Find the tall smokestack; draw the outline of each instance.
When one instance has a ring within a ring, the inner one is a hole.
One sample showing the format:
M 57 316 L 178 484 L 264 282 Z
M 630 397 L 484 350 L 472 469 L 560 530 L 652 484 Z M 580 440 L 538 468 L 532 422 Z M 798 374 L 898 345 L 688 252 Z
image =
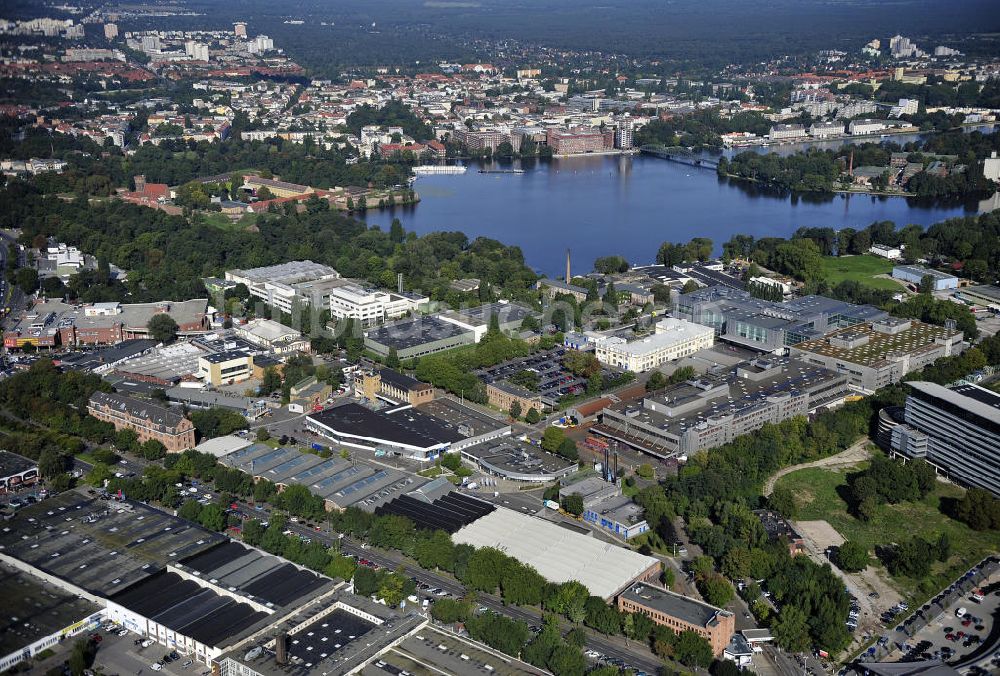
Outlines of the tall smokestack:
M 849 176 L 853 177 L 853 149 L 850 153 L 849 157 L 849 161 L 848 174 Z
M 403 290 L 403 274 L 398 272 L 397 277 L 397 281 L 398 293 L 402 294 Z
M 288 664 L 287 643 L 287 634 L 284 632 L 280 632 L 275 639 L 275 662 L 280 665 Z
M 571 271 L 570 250 L 571 249 L 567 248 L 566 253 L 566 271 L 565 280 L 567 284 L 571 284 Z

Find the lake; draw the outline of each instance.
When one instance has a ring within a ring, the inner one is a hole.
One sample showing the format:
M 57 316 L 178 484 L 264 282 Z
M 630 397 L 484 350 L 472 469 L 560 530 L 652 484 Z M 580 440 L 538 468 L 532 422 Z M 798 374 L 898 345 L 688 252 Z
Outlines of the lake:
M 407 230 L 421 234 L 444 230 L 459 230 L 474 238 L 482 235 L 522 248 L 528 266 L 550 276 L 564 275 L 566 248 L 572 249 L 573 273 L 589 273 L 596 257 L 617 254 L 636 264 L 652 263 L 662 241 L 685 242 L 696 236 L 712 238 L 718 250 L 736 232 L 755 236 L 788 236 L 801 226 L 861 228 L 880 220 L 892 220 L 899 226 L 913 223 L 925 226 L 947 218 L 976 214 L 981 206 L 977 201 L 955 204 L 926 203 L 910 198 L 857 195 L 781 195 L 745 182 L 719 179 L 713 170 L 696 168 L 653 157 L 608 155 L 470 165 L 466 174 L 419 176 L 414 185 L 422 200 L 412 207 L 369 211 L 365 219 L 386 229 L 395 216 Z M 479 169 L 524 169 L 523 174 L 479 174 Z

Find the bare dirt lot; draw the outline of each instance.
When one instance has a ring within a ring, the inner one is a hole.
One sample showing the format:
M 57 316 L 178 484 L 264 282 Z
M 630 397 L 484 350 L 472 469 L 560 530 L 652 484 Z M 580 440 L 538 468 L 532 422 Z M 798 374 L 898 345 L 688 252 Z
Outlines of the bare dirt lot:
M 871 566 L 858 573 L 845 573 L 836 566 L 831 564 L 833 572 L 844 581 L 845 585 L 856 599 L 860 609 L 858 620 L 858 627 L 854 634 L 856 643 L 862 641 L 866 634 L 879 632 L 882 628 L 879 618 L 882 613 L 903 599 L 892 585 L 884 571 Z M 796 521 L 792 524 L 803 539 L 808 555 L 816 562 L 820 564 L 830 563 L 825 553 L 827 548 L 841 545 L 846 539 L 826 521 L 816 520 L 814 521 Z M 873 593 L 878 593 L 877 598 L 869 595 Z

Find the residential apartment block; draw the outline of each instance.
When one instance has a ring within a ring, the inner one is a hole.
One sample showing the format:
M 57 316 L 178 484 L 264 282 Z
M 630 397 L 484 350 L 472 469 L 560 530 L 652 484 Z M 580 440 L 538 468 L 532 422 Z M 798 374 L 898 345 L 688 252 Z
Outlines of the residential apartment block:
M 87 412 L 99 420 L 112 423 L 117 430 L 130 429 L 135 432 L 140 443 L 154 438 L 164 444 L 168 452 L 178 452 L 195 447 L 195 429 L 193 423 L 182 415 L 162 406 L 124 395 L 99 392 L 95 392 L 89 400 Z

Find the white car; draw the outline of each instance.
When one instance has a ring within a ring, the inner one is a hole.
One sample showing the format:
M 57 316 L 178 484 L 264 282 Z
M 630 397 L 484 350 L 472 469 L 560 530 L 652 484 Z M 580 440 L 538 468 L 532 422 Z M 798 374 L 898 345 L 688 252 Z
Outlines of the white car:
M 156 662 L 155 662 L 150 665 L 150 668 L 154 671 L 161 671 L 163 666 Z
M 129 633 L 127 629 L 122 629 L 118 632 L 118 636 L 122 637 L 127 635 Z

